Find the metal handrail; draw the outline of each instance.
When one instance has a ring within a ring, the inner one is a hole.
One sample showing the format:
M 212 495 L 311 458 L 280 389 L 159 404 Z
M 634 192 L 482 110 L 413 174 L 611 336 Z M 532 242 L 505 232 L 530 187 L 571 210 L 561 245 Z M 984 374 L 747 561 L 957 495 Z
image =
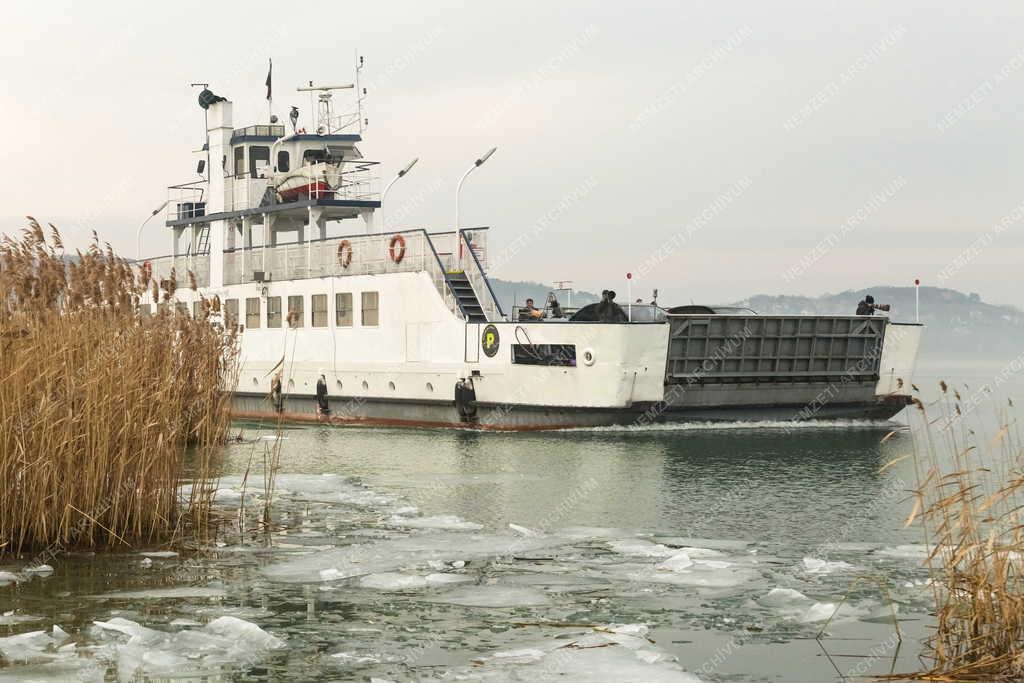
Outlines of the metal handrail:
M 466 234 L 468 229 L 460 229 L 459 234 L 462 241 L 471 256 L 473 262 L 477 269 L 479 278 L 483 280 L 491 299 L 491 308 L 496 309 L 499 316 L 504 319 L 505 315 L 498 300 L 479 260 Z

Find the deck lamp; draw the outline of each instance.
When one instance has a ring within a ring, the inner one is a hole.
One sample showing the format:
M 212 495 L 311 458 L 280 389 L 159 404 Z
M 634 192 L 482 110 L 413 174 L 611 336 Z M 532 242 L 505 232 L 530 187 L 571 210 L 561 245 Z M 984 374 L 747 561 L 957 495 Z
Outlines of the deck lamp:
M 456 197 L 455 226 L 456 230 L 460 230 L 460 196 L 462 187 L 464 182 L 471 172 L 486 162 L 496 151 L 498 147 L 493 147 L 474 162 L 472 166 L 467 170 L 460 180 L 457 187 Z
M 395 182 L 396 182 L 407 174 L 415 165 L 418 161 L 418 157 L 412 159 L 405 167 L 400 170 L 397 174 L 387 185 L 382 193 L 380 202 L 381 204 L 381 225 L 382 233 L 386 228 L 386 224 L 384 220 L 384 201 L 388 192 Z
M 143 228 L 148 222 L 151 219 L 159 213 L 169 204 L 169 200 L 166 200 L 152 211 L 150 215 L 145 219 L 138 229 L 137 234 L 137 259 L 141 261 L 141 237 Z

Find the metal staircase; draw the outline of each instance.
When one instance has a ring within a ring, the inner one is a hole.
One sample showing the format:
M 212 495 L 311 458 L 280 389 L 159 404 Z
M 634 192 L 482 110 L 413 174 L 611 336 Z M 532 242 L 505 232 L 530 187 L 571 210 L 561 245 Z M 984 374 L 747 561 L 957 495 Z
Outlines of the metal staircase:
M 464 313 L 467 322 L 478 323 L 487 322 L 487 318 L 468 278 L 464 272 L 447 273 L 447 279 L 452 292 L 456 298 L 460 308 Z

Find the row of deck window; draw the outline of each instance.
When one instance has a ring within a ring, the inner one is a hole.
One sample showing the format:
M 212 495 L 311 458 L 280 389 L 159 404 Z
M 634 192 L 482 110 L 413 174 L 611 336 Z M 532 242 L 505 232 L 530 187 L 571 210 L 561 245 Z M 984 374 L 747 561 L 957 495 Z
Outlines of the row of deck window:
M 267 297 L 265 306 L 261 306 L 262 298 L 228 299 L 224 300 L 224 316 L 226 325 L 245 325 L 242 329 L 281 328 L 286 324 L 296 329 L 308 326 L 315 328 L 327 328 L 330 313 L 328 294 L 312 294 L 308 299 L 310 315 L 307 320 L 307 297 L 302 295 Z M 359 320 L 362 327 L 375 327 L 379 325 L 379 293 L 375 291 L 360 292 Z M 336 327 L 353 327 L 355 318 L 352 292 L 334 294 L 334 318 Z M 141 304 L 138 311 L 143 315 L 151 315 L 152 305 Z M 199 317 L 201 304 L 197 301 L 192 303 L 192 316 Z M 175 306 L 184 314 L 189 313 L 186 302 L 176 302 Z M 156 309 L 163 310 L 169 304 L 159 303 Z M 240 307 L 244 301 L 244 320 Z M 287 304 L 287 315 L 283 311 L 283 304 Z
M 262 299 L 258 297 L 239 299 L 225 299 L 224 304 L 225 321 L 227 325 L 244 325 L 247 329 L 270 328 L 281 328 L 286 324 L 295 328 L 310 326 L 314 328 L 328 328 L 329 314 L 329 296 L 325 294 L 312 294 L 308 299 L 310 315 L 307 319 L 307 297 L 302 295 L 267 297 L 265 306 L 261 306 Z M 360 325 L 366 327 L 375 327 L 379 325 L 379 293 L 375 291 L 360 292 Z M 353 327 L 354 320 L 353 293 L 335 293 L 334 302 L 334 318 L 336 327 Z M 240 306 L 244 300 L 244 319 Z M 282 305 L 287 304 L 287 313 L 283 311 Z

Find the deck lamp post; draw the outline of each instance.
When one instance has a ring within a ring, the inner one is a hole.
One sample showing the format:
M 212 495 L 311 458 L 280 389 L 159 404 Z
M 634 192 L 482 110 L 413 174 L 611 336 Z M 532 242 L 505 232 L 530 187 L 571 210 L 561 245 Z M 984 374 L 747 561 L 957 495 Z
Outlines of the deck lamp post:
M 471 172 L 487 161 L 497 149 L 497 147 L 493 147 L 474 162 L 461 178 L 458 184 L 456 194 L 455 227 L 457 232 L 460 228 L 460 196 L 462 187 L 464 182 Z
M 381 195 L 381 207 L 380 211 L 381 219 L 381 232 L 386 231 L 386 225 L 384 217 L 384 203 L 388 192 L 394 184 L 408 173 L 415 165 L 418 161 L 418 157 L 413 159 L 402 169 L 396 175 L 386 186 Z
M 163 210 L 168 204 L 170 200 L 166 200 L 151 212 L 151 213 L 143 222 L 139 227 L 137 233 L 137 260 L 141 260 L 141 237 L 143 228 L 149 221 L 151 219 Z

